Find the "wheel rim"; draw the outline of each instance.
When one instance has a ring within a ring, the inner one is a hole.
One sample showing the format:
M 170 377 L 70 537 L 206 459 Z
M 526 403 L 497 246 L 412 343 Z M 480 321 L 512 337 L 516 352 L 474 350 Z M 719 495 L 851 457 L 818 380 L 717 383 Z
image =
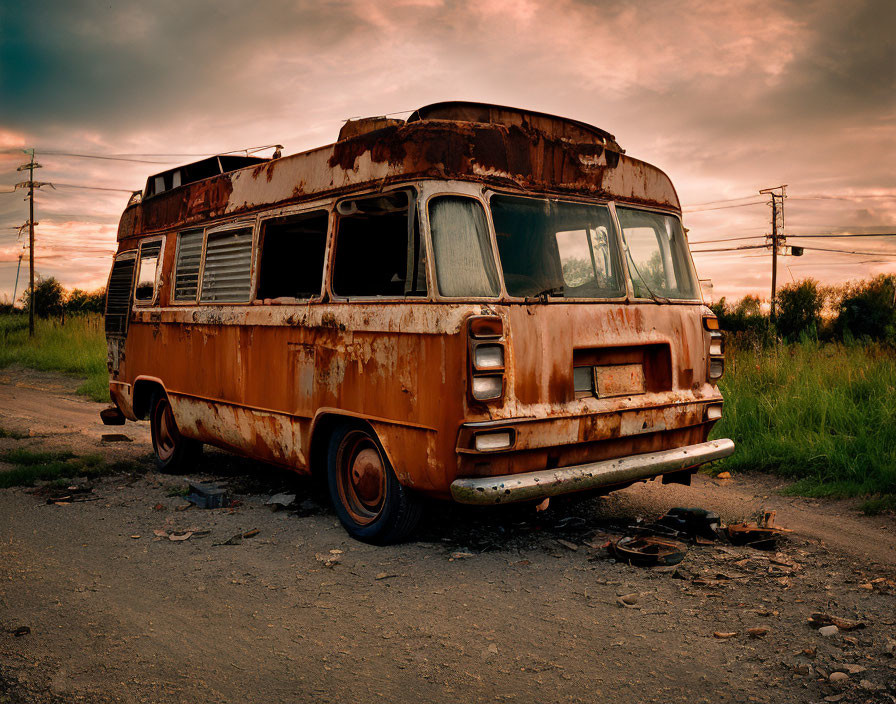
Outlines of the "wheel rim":
M 337 459 L 337 483 L 341 502 L 354 521 L 361 525 L 368 525 L 377 519 L 382 512 L 386 496 L 386 466 L 382 455 L 377 445 L 369 435 L 361 431 L 354 431 L 345 437 L 340 447 Z
M 170 404 L 165 400 L 161 400 L 156 404 L 155 415 L 155 430 L 154 443 L 157 456 L 164 462 L 172 457 L 176 449 L 180 436 L 173 415 Z

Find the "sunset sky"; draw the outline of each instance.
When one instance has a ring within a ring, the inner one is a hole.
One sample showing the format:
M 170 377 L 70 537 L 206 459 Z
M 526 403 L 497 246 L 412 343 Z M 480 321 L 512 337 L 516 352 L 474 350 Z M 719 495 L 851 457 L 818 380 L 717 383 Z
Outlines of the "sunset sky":
M 67 287 L 95 288 L 104 285 L 114 249 L 116 225 L 128 193 L 74 187 L 140 190 L 148 174 L 213 153 L 280 143 L 286 155 L 332 142 L 346 117 L 397 113 L 442 100 L 471 100 L 523 107 L 583 120 L 612 132 L 629 154 L 663 168 L 678 188 L 693 249 L 762 243 L 761 238 L 700 245 L 701 241 L 765 235 L 771 211 L 757 190 L 787 183 L 786 224 L 788 243 L 872 253 L 860 255 L 807 251 L 803 258 L 781 257 L 779 282 L 813 276 L 827 284 L 896 270 L 896 236 L 802 239 L 797 234 L 896 233 L 896 6 L 893 0 L 837 2 L 609 2 L 478 0 L 463 3 L 437 0 L 290 2 L 284 0 L 132 3 L 63 0 L 0 5 L 0 192 L 27 178 L 15 168 L 28 160 L 21 149 L 35 147 L 40 165 L 34 179 L 58 184 L 37 195 L 37 273 L 56 276 Z M 699 275 L 713 280 L 715 298 L 770 293 L 770 254 L 764 250 L 694 254 Z M 14 228 L 29 218 L 23 190 L 0 194 L 0 298 L 11 298 L 18 254 L 25 253 L 18 292 L 27 280 L 27 256 Z M 81 158 L 62 154 L 104 155 L 115 159 Z

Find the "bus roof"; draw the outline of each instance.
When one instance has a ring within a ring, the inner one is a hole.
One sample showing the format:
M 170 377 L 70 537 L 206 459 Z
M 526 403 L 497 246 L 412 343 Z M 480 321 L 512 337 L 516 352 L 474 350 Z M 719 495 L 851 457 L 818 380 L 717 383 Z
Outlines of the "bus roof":
M 420 179 L 456 179 L 481 182 L 495 188 L 559 195 L 577 195 L 628 202 L 680 211 L 679 199 L 668 176 L 656 167 L 626 155 L 611 134 L 586 123 L 531 111 L 479 103 L 451 102 L 430 105 L 414 111 L 407 121 L 381 117 L 347 122 L 335 144 L 255 164 L 168 189 L 126 207 L 118 229 L 118 240 L 236 214 L 252 212 L 329 195 L 339 195 Z

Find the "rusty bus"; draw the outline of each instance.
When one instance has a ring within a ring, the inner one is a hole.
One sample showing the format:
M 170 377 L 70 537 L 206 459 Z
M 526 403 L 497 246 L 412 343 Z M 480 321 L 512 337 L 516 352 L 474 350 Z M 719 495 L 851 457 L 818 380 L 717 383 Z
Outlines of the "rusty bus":
M 204 443 L 322 477 L 341 521 L 352 536 L 371 542 L 393 542 L 411 533 L 426 496 L 476 505 L 535 500 L 573 491 L 607 491 L 655 477 L 686 484 L 697 466 L 732 453 L 732 441 L 707 439 L 722 410 L 723 339 L 713 314 L 702 302 L 674 188 L 663 171 L 627 155 L 610 133 L 579 121 L 493 105 L 453 102 L 422 107 L 405 120 L 378 118 L 348 121 L 334 144 L 283 158 L 216 157 L 151 176 L 122 214 L 108 289 L 106 320 L 112 405 L 103 415 L 107 424 L 148 418 L 159 468 L 186 472 Z

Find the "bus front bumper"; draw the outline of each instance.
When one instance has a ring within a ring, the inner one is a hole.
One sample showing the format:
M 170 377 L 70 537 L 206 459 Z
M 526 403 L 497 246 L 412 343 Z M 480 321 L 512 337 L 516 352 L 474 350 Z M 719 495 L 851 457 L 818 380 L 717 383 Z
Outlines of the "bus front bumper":
M 489 505 L 539 499 L 567 493 L 593 489 L 647 479 L 663 474 L 688 469 L 729 456 L 734 452 L 734 442 L 729 439 L 721 439 L 659 452 L 642 454 L 554 469 L 499 476 L 455 479 L 451 485 L 451 494 L 455 501 L 466 504 Z

